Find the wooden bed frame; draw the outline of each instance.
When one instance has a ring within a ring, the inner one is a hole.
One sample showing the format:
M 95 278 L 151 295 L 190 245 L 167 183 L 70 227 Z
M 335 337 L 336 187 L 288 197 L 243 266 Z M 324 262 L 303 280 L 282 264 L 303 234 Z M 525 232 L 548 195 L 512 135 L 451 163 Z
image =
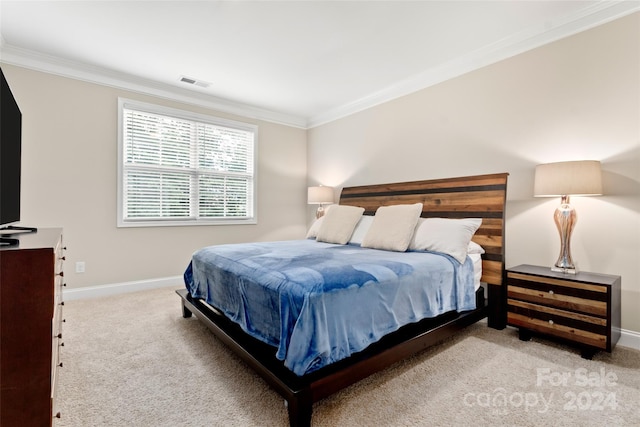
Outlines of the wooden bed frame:
M 275 348 L 245 334 L 241 328 L 201 300 L 191 298 L 186 289 L 175 291 L 181 296 L 183 317 L 187 318 L 194 314 L 220 339 L 271 385 L 287 402 L 290 426 L 310 426 L 313 403 L 318 401 L 368 376 L 446 339 L 461 329 L 487 316 L 490 328 L 503 329 L 506 325 L 505 265 L 504 260 L 505 237 L 504 233 L 507 173 L 343 188 L 339 204 L 365 207 L 365 214 L 373 215 L 379 206 L 399 204 L 423 203 L 422 217 L 483 218 L 483 223 L 472 239 L 485 249 L 486 253 L 482 255 L 483 270 L 482 281 L 483 285 L 476 294 L 477 306 L 475 310 L 461 313 L 451 312 L 403 327 L 397 331 L 384 337 L 361 352 L 309 374 L 299 377 L 285 367 L 275 356 Z M 485 302 L 485 286 L 488 297 Z

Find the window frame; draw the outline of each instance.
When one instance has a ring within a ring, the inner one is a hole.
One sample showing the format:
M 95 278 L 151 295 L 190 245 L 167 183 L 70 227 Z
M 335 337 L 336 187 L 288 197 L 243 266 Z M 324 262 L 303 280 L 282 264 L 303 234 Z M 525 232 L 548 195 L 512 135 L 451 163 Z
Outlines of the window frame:
M 117 227 L 147 227 L 170 226 L 197 226 L 224 225 L 257 224 L 257 197 L 258 179 L 257 175 L 258 155 L 258 125 L 202 114 L 180 109 L 123 98 L 118 98 L 118 112 L 117 195 Z M 207 124 L 253 132 L 253 163 L 252 180 L 253 188 L 251 200 L 252 213 L 249 217 L 243 218 L 230 217 L 222 218 L 201 218 L 197 217 L 189 219 L 160 218 L 156 219 L 125 219 L 124 214 L 124 175 L 125 171 L 124 160 L 124 109 L 135 110 L 148 113 L 163 115 L 185 120 L 195 121 Z

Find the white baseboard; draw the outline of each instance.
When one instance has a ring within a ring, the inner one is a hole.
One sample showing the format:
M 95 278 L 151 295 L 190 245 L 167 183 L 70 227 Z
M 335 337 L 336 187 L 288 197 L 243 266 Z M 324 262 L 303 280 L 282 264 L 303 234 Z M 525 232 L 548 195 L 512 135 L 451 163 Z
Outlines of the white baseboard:
M 629 330 L 621 329 L 621 335 L 620 339 L 617 344 L 619 346 L 627 347 L 633 349 L 640 350 L 640 333 L 633 331 Z
M 63 290 L 63 299 L 67 301 L 94 298 L 120 294 L 166 287 L 175 287 L 176 289 L 184 287 L 184 281 L 182 276 L 169 277 L 145 280 L 128 282 L 95 286 L 84 287 L 72 289 L 67 289 Z
M 184 288 L 183 276 L 170 277 L 128 282 L 64 290 L 63 293 L 63 299 L 67 301 L 100 297 L 120 294 L 166 287 Z M 637 332 L 629 330 L 621 329 L 621 337 L 616 345 L 640 350 L 640 332 Z

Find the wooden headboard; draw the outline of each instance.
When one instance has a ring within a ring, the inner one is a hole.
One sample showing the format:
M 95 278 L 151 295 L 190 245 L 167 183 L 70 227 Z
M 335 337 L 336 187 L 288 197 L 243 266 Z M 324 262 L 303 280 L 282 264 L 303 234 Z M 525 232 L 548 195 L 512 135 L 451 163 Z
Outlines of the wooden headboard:
M 472 239 L 484 248 L 486 253 L 482 255 L 483 263 L 482 281 L 490 285 L 501 287 L 505 278 L 505 235 L 504 230 L 505 216 L 507 173 L 494 174 L 387 184 L 347 187 L 342 190 L 340 204 L 364 207 L 366 215 L 374 215 L 379 206 L 402 204 L 423 203 L 422 217 L 467 218 L 483 218 L 482 224 Z

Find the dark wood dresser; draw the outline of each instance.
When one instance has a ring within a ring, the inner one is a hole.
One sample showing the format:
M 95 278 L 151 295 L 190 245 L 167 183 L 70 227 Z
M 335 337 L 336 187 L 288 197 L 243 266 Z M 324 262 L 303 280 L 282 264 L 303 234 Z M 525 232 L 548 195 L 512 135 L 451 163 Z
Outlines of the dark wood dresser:
M 63 262 L 62 229 L 41 229 L 34 233 L 20 234 L 18 246 L 0 247 L 0 426 L 51 426 L 60 415 L 56 407 L 55 398 L 58 370 L 62 365 L 59 359 L 59 349 L 62 344 L 62 310 Z
M 519 328 L 520 339 L 529 340 L 532 332 L 550 336 L 575 344 L 581 348 L 582 357 L 589 359 L 599 350 L 611 352 L 621 335 L 621 276 L 582 272 L 575 274 L 567 274 L 551 271 L 550 268 L 530 265 L 521 265 L 507 270 L 507 320 L 508 324 Z

